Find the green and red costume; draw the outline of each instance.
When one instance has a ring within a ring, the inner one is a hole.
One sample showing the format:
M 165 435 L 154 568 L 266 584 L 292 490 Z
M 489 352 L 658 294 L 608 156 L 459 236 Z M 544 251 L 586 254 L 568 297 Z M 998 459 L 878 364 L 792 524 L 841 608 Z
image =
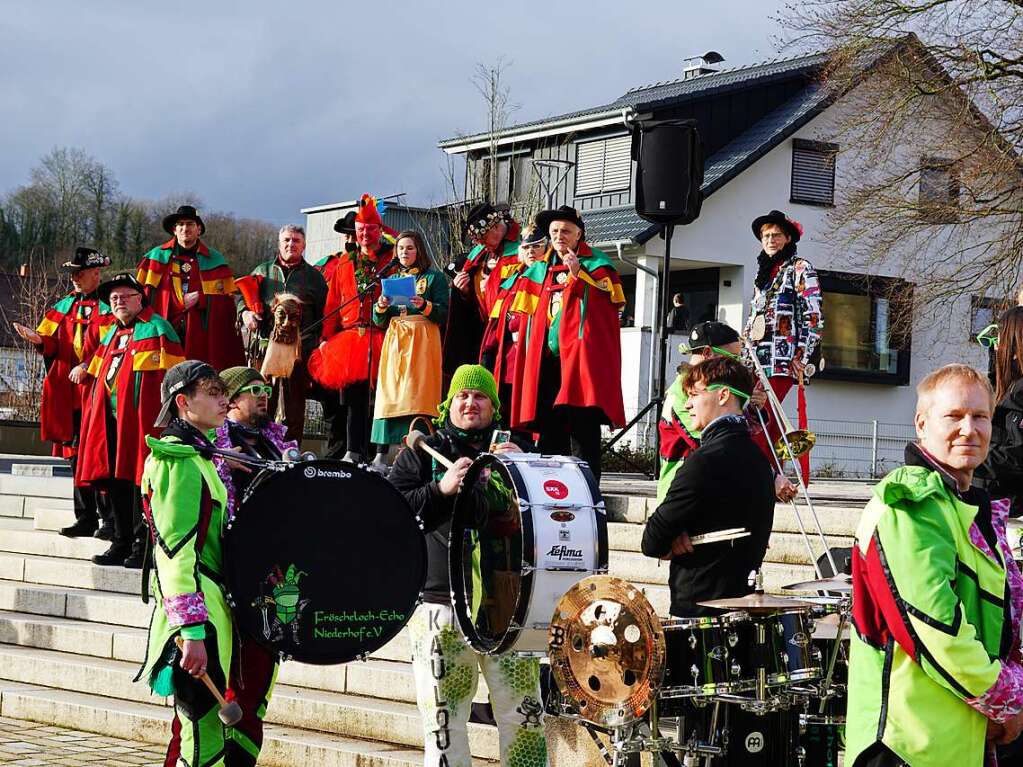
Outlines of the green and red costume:
M 185 358 L 177 335 L 168 322 L 150 307 L 145 307 L 128 327 L 116 322 L 107 329 L 89 365 L 88 373 L 93 379 L 84 403 L 78 472 L 78 481 L 86 485 L 109 480 L 124 480 L 136 485 L 140 484 L 145 457 L 148 453 L 145 437 L 159 433 L 154 423 L 161 407 L 160 386 L 167 370 Z
M 512 276 L 519 264 L 518 257 L 521 227 L 516 221 L 508 221 L 505 237 L 494 253 L 481 244 L 475 245 L 466 257 L 462 270 L 470 275 L 470 292 L 468 296 L 452 286 L 448 322 L 444 333 L 443 354 L 443 366 L 446 374 L 451 375 L 461 364 L 475 364 L 480 360 L 482 347 L 487 343 L 487 336 L 498 332 L 497 321 L 491 319 L 505 280 Z M 493 269 L 488 269 L 487 263 L 496 256 L 497 261 Z
M 155 604 L 150 626 L 146 658 L 135 680 L 143 680 L 160 696 L 174 695 L 175 714 L 184 725 L 170 743 L 184 762 L 193 767 L 224 764 L 226 738 L 230 737 L 219 719 L 217 702 L 199 680 L 191 677 L 178 666 L 181 655 L 174 639 L 203 640 L 207 654 L 207 673 L 220 690 L 224 690 L 231 661 L 233 636 L 231 615 L 223 591 L 223 536 L 227 519 L 227 492 L 213 463 L 196 450 L 210 444 L 199 431 L 181 421 L 174 421 L 161 439 L 146 438 L 150 453 L 142 478 L 144 504 L 151 540 L 156 575 L 149 580 Z
M 41 439 L 53 442 L 53 455 L 71 459 L 76 455 L 77 435 L 76 421 L 80 419 L 86 387 L 71 382 L 68 377 L 73 368 L 90 359 L 98 344 L 102 331 L 114 322 L 109 306 L 100 300 L 95 293 L 87 295 L 74 291 L 57 302 L 48 310 L 36 329 L 42 340 L 35 348 L 44 356 L 46 371 L 43 386 L 40 413 Z
M 183 341 L 185 358 L 207 362 L 218 370 L 245 364 L 241 338 L 236 328 L 235 286 L 232 272 L 223 255 L 199 240 L 194 252 L 182 251 L 175 238 L 171 239 L 145 254 L 138 265 L 137 276 L 153 309 L 168 320 Z M 189 311 L 184 309 L 184 296 L 190 292 L 198 292 L 198 302 Z
M 682 385 L 683 375 L 678 375 L 668 390 L 661 411 L 658 427 L 660 435 L 660 452 L 661 464 L 657 487 L 656 497 L 659 504 L 665 498 L 677 471 L 688 454 L 699 447 L 701 432 L 694 427 L 689 413 L 685 406 L 689 398 Z
M 857 756 L 887 751 L 915 767 L 978 767 L 985 763 L 985 735 L 989 721 L 1002 722 L 1023 711 L 1023 670 L 1020 653 L 1020 621 L 1023 610 L 1023 580 L 1006 537 L 1007 501 L 990 501 L 983 490 L 958 491 L 955 481 L 917 445 L 907 447 L 907 465 L 888 474 L 876 487 L 857 527 L 853 558 L 853 632 L 850 644 L 846 764 L 855 764 Z
M 538 431 L 539 422 L 545 414 L 539 411 L 540 374 L 544 357 L 560 357 L 561 382 L 553 405 L 600 409 L 605 423 L 621 427 L 625 422 L 621 383 L 621 361 L 619 309 L 625 302 L 619 276 L 606 254 L 580 241 L 577 251 L 581 268 L 576 276 L 558 260 L 552 248 L 515 278 L 494 312 L 517 312 L 526 316 L 517 343 L 510 426 L 517 429 Z

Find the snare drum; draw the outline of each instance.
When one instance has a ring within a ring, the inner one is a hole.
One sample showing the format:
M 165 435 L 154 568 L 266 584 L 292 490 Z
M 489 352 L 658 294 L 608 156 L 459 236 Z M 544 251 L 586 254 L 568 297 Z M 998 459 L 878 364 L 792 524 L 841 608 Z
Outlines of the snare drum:
M 420 599 L 426 576 L 426 546 L 419 522 L 401 493 L 381 476 L 346 462 L 321 460 L 295 463 L 283 470 L 264 470 L 251 481 L 235 518 L 229 524 L 224 538 L 225 590 L 240 630 L 282 655 L 313 664 L 338 664 L 362 657 L 384 646 L 400 632 Z
M 659 697 L 664 699 L 732 693 L 752 689 L 755 684 L 756 674 L 753 664 L 753 629 L 745 613 L 730 613 L 722 616 L 707 617 L 671 618 L 662 621 L 666 644 L 664 677 L 659 692 Z
M 764 617 L 767 623 L 768 667 L 768 685 L 775 686 L 790 685 L 794 683 L 818 679 L 822 676 L 820 652 L 812 640 L 814 621 L 808 612 L 792 611 Z
M 449 568 L 454 613 L 462 634 L 473 649 L 484 654 L 516 653 L 546 655 L 547 634 L 557 601 L 577 582 L 592 574 L 606 572 L 608 553 L 606 515 L 600 490 L 588 466 L 577 458 L 531 454 L 482 455 L 471 465 L 456 499 L 449 541 Z

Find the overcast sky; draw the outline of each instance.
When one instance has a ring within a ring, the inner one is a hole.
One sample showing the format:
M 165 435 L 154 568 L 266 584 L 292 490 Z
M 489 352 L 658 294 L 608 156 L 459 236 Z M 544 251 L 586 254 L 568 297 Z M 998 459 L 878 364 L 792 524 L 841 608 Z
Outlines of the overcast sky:
M 0 35 L 0 195 L 27 181 L 30 168 L 54 146 L 81 147 L 113 170 L 127 195 L 151 199 L 186 190 L 200 194 L 206 207 L 279 222 L 300 220 L 299 208 L 355 198 L 365 190 L 380 195 L 406 191 L 409 204 L 432 204 L 446 199 L 440 139 L 485 128 L 485 107 L 470 81 L 475 64 L 505 58 L 512 101 L 518 104 L 512 123 L 603 104 L 635 86 L 679 77 L 683 58 L 713 49 L 726 56 L 725 68 L 776 57 L 777 30 L 770 18 L 782 4 L 777 0 L 528 0 L 509 3 L 395 0 L 391 2 L 220 0 L 191 4 L 127 0 L 4 0 Z

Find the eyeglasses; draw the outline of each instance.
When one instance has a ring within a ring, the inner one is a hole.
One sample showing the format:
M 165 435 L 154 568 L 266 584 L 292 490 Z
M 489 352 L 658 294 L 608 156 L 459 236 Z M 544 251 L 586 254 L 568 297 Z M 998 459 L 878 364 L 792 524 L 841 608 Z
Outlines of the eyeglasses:
M 545 249 L 547 244 L 545 239 L 541 241 L 536 243 L 523 243 L 522 247 L 529 250 L 536 250 Z
M 773 232 L 771 233 L 766 233 L 761 235 L 761 240 L 768 240 L 781 239 L 787 236 L 783 233 L 779 233 Z
M 999 341 L 998 334 L 998 324 L 992 323 L 977 333 L 976 338 L 977 342 L 982 346 L 986 348 L 993 348 L 997 350 Z
M 252 384 L 242 388 L 239 393 L 249 393 L 255 396 L 270 396 L 272 392 L 272 386 L 267 384 Z

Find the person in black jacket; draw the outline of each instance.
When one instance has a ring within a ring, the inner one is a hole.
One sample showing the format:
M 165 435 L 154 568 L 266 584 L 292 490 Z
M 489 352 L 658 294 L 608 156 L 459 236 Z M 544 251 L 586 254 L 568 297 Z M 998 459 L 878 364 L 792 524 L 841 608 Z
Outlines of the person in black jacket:
M 675 476 L 665 498 L 647 522 L 642 541 L 642 551 L 647 556 L 671 560 L 669 578 L 672 616 L 712 615 L 718 612 L 697 605 L 701 601 L 751 594 L 750 572 L 759 569 L 765 555 L 772 526 L 775 496 L 773 472 L 765 456 L 752 440 L 742 410 L 753 389 L 753 378 L 746 368 L 738 361 L 719 356 L 692 366 L 683 384 L 688 396 L 687 406 L 694 428 L 702 431 L 700 446 L 687 457 Z M 731 541 L 693 546 L 691 536 L 737 527 L 747 528 L 752 535 Z
M 489 371 L 481 365 L 462 365 L 454 372 L 446 401 L 439 406 L 438 431 L 424 441 L 454 463 L 448 469 L 424 451 L 405 448 L 399 453 L 388 477 L 425 523 L 427 531 L 427 576 L 423 603 L 416 610 L 409 623 L 417 703 L 423 720 L 425 743 L 425 765 L 470 764 L 467 723 L 480 669 L 486 678 L 499 736 L 501 764 L 510 764 L 509 754 L 516 754 L 515 764 L 525 767 L 541 767 L 547 763 L 540 699 L 538 659 L 475 653 L 458 630 L 451 604 L 451 588 L 448 571 L 448 543 L 455 500 L 459 493 L 473 493 L 480 518 L 489 507 L 483 497 L 483 487 L 463 488 L 461 483 L 476 457 L 488 451 L 499 455 L 520 450 L 514 443 L 490 445 L 499 415 L 499 401 L 496 382 Z
M 1008 498 L 1011 502 L 1010 516 L 1017 517 L 1023 515 L 1023 307 L 1016 306 L 1000 315 L 995 338 L 985 331 L 978 334 L 978 341 L 995 345 L 995 395 L 997 403 L 992 418 L 992 431 L 988 459 L 975 471 L 974 484 L 987 490 L 991 498 Z

